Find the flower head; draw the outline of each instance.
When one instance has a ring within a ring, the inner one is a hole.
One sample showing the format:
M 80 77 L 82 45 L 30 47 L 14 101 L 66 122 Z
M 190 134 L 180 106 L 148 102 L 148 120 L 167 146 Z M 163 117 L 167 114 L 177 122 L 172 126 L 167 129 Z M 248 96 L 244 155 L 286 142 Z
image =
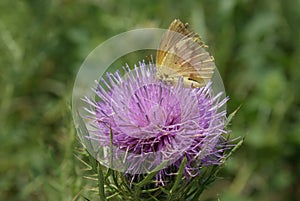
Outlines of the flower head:
M 203 88 L 185 87 L 181 77 L 175 86 L 157 79 L 155 66 L 151 64 L 147 65 L 143 62 L 132 70 L 127 67 L 123 69 L 126 75 L 122 77 L 120 71 L 113 74 L 107 74 L 107 79 L 102 78 L 95 89 L 96 101 L 86 96 L 84 100 L 92 107 L 86 108 L 90 113 L 90 134 L 88 138 L 94 142 L 94 146 L 99 147 L 98 159 L 101 163 L 130 174 L 142 174 L 151 171 L 162 163 L 167 162 L 156 175 L 157 181 L 164 183 L 165 177 L 178 169 L 184 157 L 187 159 L 184 169 L 185 178 L 193 177 L 200 174 L 200 167 L 218 164 L 224 155 L 224 138 L 226 119 L 226 112 L 224 108 L 227 98 L 221 100 L 221 93 L 214 95 L 210 82 Z

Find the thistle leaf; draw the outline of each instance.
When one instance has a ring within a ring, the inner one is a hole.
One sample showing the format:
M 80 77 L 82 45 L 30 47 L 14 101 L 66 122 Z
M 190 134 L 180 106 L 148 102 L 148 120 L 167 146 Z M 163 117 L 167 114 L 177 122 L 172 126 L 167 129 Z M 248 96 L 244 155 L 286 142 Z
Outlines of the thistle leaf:
M 230 114 L 229 115 L 227 119 L 227 124 L 224 126 L 226 127 L 230 124 L 233 118 L 234 117 L 241 107 L 241 104 L 239 107 Z
M 179 168 L 178 173 L 176 177 L 176 179 L 173 186 L 172 185 L 172 189 L 170 191 L 171 194 L 176 190 L 179 184 L 182 179 L 182 177 L 184 170 L 185 165 L 187 161 L 187 159 L 188 158 L 184 157 Z
M 152 178 L 156 175 L 158 171 L 164 168 L 168 162 L 169 161 L 164 161 L 151 172 L 147 174 L 145 178 L 143 180 L 136 184 L 137 187 L 141 187 L 145 185 L 146 184 L 150 183 Z

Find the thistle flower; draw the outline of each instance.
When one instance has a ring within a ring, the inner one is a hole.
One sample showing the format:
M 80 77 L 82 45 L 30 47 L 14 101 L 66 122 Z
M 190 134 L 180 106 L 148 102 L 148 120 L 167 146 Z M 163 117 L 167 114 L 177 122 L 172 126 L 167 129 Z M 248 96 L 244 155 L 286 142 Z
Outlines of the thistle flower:
M 163 164 L 155 176 L 157 185 L 166 185 L 170 179 L 172 174 L 176 174 L 185 157 L 183 176 L 188 179 L 201 175 L 201 167 L 219 164 L 223 157 L 226 146 L 224 136 L 227 132 L 224 128 L 227 122 L 225 104 L 229 98 L 222 98 L 222 93 L 214 94 L 210 82 L 203 88 L 186 87 L 180 77 L 176 85 L 172 85 L 161 80 L 157 79 L 155 65 L 142 62 L 132 70 L 128 66 L 123 68 L 126 75 L 122 77 L 119 71 L 113 74 L 107 73 L 106 79 L 102 78 L 94 90 L 96 97 L 95 101 L 85 96 L 84 100 L 91 106 L 85 109 L 89 112 L 90 126 L 88 139 L 94 142 L 94 147 L 98 147 L 98 160 L 104 165 L 113 169 L 125 172 L 133 180 L 139 175 L 151 172 L 160 165 Z

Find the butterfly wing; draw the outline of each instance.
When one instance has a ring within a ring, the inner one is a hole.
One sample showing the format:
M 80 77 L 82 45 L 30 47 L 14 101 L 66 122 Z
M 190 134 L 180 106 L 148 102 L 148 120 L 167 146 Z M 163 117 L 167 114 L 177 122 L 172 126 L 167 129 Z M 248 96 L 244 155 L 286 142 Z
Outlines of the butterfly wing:
M 157 53 L 156 61 L 158 77 L 167 81 L 176 82 L 181 75 L 186 85 L 190 86 L 192 84 L 197 87 L 201 87 L 205 85 L 211 78 L 215 68 L 214 60 L 205 49 L 207 47 L 197 34 L 192 31 L 188 30 L 187 24 L 183 24 L 181 21 L 176 19 L 171 24 L 168 30 L 164 34 L 161 40 L 158 52 Z

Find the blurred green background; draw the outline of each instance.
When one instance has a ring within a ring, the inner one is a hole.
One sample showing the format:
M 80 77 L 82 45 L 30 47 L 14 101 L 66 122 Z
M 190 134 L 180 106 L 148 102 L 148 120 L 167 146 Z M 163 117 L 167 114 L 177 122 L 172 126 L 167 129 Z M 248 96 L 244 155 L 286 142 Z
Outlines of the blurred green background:
M 300 199 L 300 41 L 300 0 L 271 1 L 263 0 L 244 0 L 164 1 L 154 0 L 150 1 L 128 0 L 56 0 L 50 1 L 36 0 L 28 1 L 0 0 L 0 6 L 0 127 L 0 200 L 10 201 L 29 200 L 84 200 L 79 194 L 90 196 L 88 189 L 93 184 L 83 177 L 82 165 L 75 157 L 79 145 L 74 128 L 71 113 L 71 102 L 72 88 L 77 71 L 85 58 L 97 45 L 115 35 L 135 28 L 152 27 L 167 28 L 173 19 L 178 18 L 185 22 L 189 22 L 195 31 L 199 33 L 209 46 L 209 50 L 214 57 L 224 82 L 227 94 L 231 97 L 227 107 L 230 112 L 242 105 L 233 122 L 231 136 L 246 136 L 246 141 L 240 150 L 234 155 L 220 174 L 221 179 L 213 184 L 203 196 L 203 200 L 240 201 L 295 201 Z

